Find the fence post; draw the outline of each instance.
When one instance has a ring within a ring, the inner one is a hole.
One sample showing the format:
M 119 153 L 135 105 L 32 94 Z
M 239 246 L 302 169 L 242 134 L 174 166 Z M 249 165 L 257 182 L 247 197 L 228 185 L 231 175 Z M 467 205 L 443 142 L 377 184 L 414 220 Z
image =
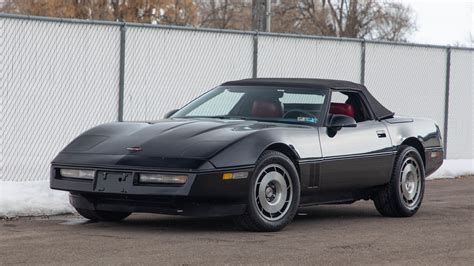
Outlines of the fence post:
M 365 83 L 365 73 L 366 55 L 366 43 L 364 38 L 361 43 L 361 67 L 360 78 L 360 82 L 363 86 Z
M 119 122 L 123 122 L 124 100 L 124 91 L 125 69 L 125 55 L 126 33 L 126 26 L 124 22 L 120 27 L 120 52 L 119 79 L 119 84 L 118 105 L 118 120 Z
M 257 78 L 258 64 L 258 30 L 253 36 L 253 63 L 252 76 L 253 78 Z
M 4 129 L 3 122 L 3 105 L 4 97 L 6 97 L 6 82 L 6 76 L 4 80 L 3 74 L 4 68 L 4 64 L 8 64 L 4 58 L 4 53 L 5 49 L 4 45 L 5 27 L 6 19 L 0 19 L 0 183 L 3 179 L 3 142 L 4 144 L 3 137 L 3 133 Z
M 449 109 L 449 102 L 450 86 L 451 54 L 451 47 L 446 48 L 446 76 L 445 81 L 446 79 L 445 90 L 445 96 L 444 117 L 444 130 L 443 135 L 444 155 L 444 159 L 446 159 L 447 152 L 448 136 L 448 131 Z

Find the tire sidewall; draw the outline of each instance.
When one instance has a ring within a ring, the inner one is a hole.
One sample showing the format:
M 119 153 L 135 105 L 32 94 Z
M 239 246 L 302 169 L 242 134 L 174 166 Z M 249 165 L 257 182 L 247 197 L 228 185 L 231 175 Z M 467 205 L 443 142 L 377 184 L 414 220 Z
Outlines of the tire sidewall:
M 396 197 L 396 205 L 398 210 L 405 216 L 410 216 L 416 213 L 420 207 L 423 200 L 425 187 L 425 173 L 424 164 L 420 154 L 416 149 L 410 146 L 407 146 L 402 149 L 398 157 L 396 162 L 396 166 L 392 181 L 394 186 L 392 188 L 396 191 L 392 191 Z M 419 199 L 417 204 L 415 208 L 410 209 L 404 205 L 403 200 L 403 196 L 400 190 L 400 177 L 402 170 L 403 162 L 407 157 L 411 157 L 415 159 L 418 163 L 421 177 L 420 180 L 420 186 L 421 186 Z
M 274 151 L 266 151 L 260 158 L 257 163 L 249 183 L 248 198 L 248 212 L 252 219 L 257 223 L 259 227 L 264 228 L 269 231 L 276 231 L 281 229 L 291 222 L 295 215 L 299 206 L 300 194 L 300 183 L 297 171 L 292 161 L 282 153 Z M 286 214 L 281 218 L 275 221 L 271 221 L 264 218 L 260 215 L 257 204 L 255 200 L 255 185 L 262 169 L 271 164 L 278 164 L 285 168 L 290 176 L 290 179 L 293 190 L 292 195 L 292 202 Z

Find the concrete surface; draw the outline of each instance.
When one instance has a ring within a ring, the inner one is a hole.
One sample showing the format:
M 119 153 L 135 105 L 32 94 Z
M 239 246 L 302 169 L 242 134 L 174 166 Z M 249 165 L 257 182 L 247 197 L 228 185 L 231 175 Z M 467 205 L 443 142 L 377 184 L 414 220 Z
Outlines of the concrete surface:
M 452 180 L 428 181 L 424 203 L 418 214 L 411 218 L 384 218 L 378 215 L 371 201 L 345 205 L 321 206 L 304 209 L 286 229 L 277 233 L 254 233 L 237 231 L 230 220 L 225 218 L 202 219 L 144 214 L 136 214 L 120 223 L 89 223 L 75 215 L 38 218 L 24 218 L 0 222 L 0 264 L 130 264 L 283 264 L 287 265 L 304 264 L 375 264 L 474 265 L 474 176 Z

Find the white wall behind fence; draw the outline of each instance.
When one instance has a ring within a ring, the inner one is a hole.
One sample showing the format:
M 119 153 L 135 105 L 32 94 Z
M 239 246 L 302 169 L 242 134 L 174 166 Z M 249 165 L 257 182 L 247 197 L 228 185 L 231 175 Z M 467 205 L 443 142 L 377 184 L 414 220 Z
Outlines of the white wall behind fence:
M 279 77 L 312 78 L 343 79 L 356 82 L 360 82 L 361 61 L 361 44 L 358 42 L 353 42 L 321 40 L 305 38 L 296 38 L 272 36 L 260 36 L 258 42 L 258 77 Z
M 0 19 L 1 81 L 1 101 L 3 113 L 1 127 L 2 160 L 1 179 L 17 181 L 47 179 L 49 175 L 49 164 L 54 157 L 66 144 L 83 131 L 95 125 L 106 122 L 116 120 L 118 107 L 119 57 L 120 32 L 118 27 L 85 25 L 24 20 Z
M 226 81 L 252 77 L 253 49 L 253 36 L 248 34 L 235 34 L 197 31 L 138 28 L 131 27 L 127 29 L 126 50 L 124 120 L 155 120 L 163 117 L 166 112 L 181 107 L 189 101 L 206 91 Z
M 447 152 L 448 158 L 459 159 L 474 158 L 474 107 L 474 52 L 470 51 L 457 50 L 453 49 L 451 53 L 450 85 L 448 121 L 448 143 Z

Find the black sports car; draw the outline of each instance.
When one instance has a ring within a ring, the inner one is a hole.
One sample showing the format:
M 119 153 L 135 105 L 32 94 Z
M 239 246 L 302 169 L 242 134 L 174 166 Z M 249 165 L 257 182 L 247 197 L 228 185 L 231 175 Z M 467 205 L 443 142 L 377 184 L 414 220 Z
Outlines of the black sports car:
M 245 229 L 259 231 L 279 231 L 292 220 L 300 206 L 353 202 L 362 199 L 373 200 L 378 211 L 384 216 L 407 217 L 416 213 L 422 202 L 426 177 L 441 166 L 443 159 L 442 139 L 438 126 L 432 120 L 396 117 L 373 97 L 364 86 L 347 81 L 308 79 L 247 79 L 225 83 L 199 97 L 179 110 L 171 111 L 164 120 L 145 122 L 120 122 L 101 125 L 85 132 L 68 145 L 52 162 L 50 184 L 53 189 L 70 191 L 70 202 L 83 217 L 99 221 L 117 221 L 125 218 L 133 212 L 147 212 L 182 215 L 213 216 L 235 216 L 235 220 Z

